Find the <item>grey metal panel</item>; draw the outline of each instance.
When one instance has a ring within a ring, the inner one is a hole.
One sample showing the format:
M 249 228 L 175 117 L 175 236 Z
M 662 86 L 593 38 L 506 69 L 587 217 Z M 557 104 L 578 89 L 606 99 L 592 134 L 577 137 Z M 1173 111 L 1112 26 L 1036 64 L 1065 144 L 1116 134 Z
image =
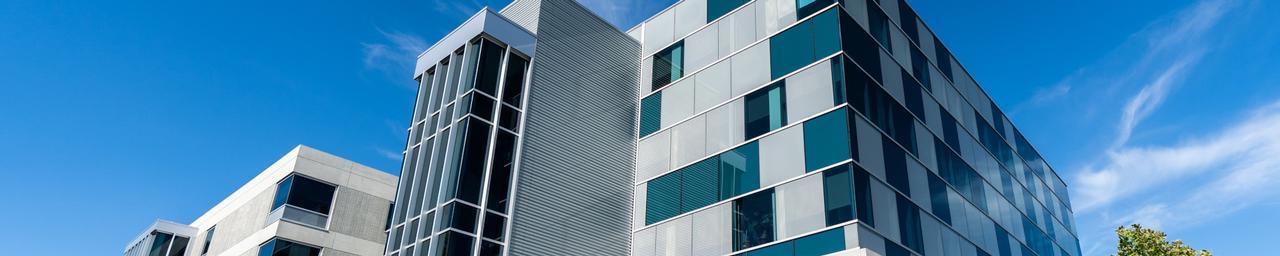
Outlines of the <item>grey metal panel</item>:
M 382 242 L 386 240 L 385 225 L 385 217 L 391 202 L 363 192 L 347 188 L 339 188 L 337 193 L 329 226 L 331 232 L 340 233 L 370 241 Z
M 511 3 L 498 12 L 514 23 L 530 31 L 537 31 L 539 9 L 542 1 L 538 0 L 516 0 Z
M 640 44 L 572 0 L 543 0 L 537 20 L 538 55 L 533 58 L 523 139 L 514 186 L 513 213 L 508 251 L 510 255 L 628 255 L 631 222 L 635 140 L 636 83 Z

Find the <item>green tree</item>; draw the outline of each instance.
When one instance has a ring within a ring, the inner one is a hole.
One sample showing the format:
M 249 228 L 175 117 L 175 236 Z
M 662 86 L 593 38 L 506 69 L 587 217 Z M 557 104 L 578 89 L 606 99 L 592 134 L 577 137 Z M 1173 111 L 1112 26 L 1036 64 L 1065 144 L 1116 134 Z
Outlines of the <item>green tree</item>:
M 1196 250 L 1178 240 L 1171 242 L 1167 241 L 1166 234 L 1160 231 L 1143 227 L 1137 224 L 1134 224 L 1129 227 L 1118 227 L 1116 231 L 1119 239 L 1117 251 L 1117 255 L 1122 256 L 1212 256 L 1211 252 L 1207 250 Z

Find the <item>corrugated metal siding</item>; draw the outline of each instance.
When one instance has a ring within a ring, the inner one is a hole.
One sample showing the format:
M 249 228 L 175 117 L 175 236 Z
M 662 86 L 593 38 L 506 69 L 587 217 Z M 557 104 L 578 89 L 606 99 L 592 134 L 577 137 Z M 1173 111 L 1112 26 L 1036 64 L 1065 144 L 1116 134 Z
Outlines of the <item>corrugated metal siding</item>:
M 536 33 L 538 26 L 537 20 L 539 16 L 539 12 L 542 0 L 516 0 L 500 11 L 502 15 L 518 25 L 523 27 L 528 30 Z
M 634 165 L 636 92 L 634 88 L 638 66 L 639 44 L 572 0 L 544 0 L 541 4 L 537 27 L 538 49 L 533 63 L 519 171 L 515 186 L 514 210 L 509 249 L 510 255 L 627 255 L 629 246 L 633 173 Z

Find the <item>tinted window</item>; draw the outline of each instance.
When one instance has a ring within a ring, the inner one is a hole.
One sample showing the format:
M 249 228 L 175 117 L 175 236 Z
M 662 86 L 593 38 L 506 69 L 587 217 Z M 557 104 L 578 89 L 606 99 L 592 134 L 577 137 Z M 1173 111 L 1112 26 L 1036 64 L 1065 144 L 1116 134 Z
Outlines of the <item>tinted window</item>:
M 890 41 L 890 33 L 889 35 L 890 24 L 888 16 L 884 13 L 880 7 L 868 0 L 869 29 L 871 34 L 883 47 L 885 49 L 892 52 Z
M 846 80 L 845 89 L 847 102 L 858 111 L 864 114 L 871 122 L 891 136 L 910 152 L 915 153 L 915 118 L 893 98 L 879 86 L 873 83 L 861 72 L 846 65 Z
M 919 42 L 919 30 L 917 26 L 917 18 L 916 14 L 904 0 L 897 0 L 898 2 L 900 25 L 905 34 L 912 40 Z
M 845 222 L 853 219 L 853 191 L 852 176 L 849 170 L 849 164 L 834 167 L 830 169 L 823 171 L 824 206 L 826 213 L 826 224 L 829 226 Z
M 513 54 L 509 54 L 508 64 L 506 70 L 502 99 L 506 103 L 517 107 L 521 107 L 523 96 L 524 82 L 527 69 L 528 61 L 517 55 Z
M 677 42 L 677 43 L 657 53 L 653 56 L 652 79 L 652 89 L 655 90 L 676 80 L 683 76 L 683 42 Z
M 448 204 L 441 208 L 442 219 L 441 227 L 449 227 L 475 234 L 477 225 L 478 209 L 468 205 L 454 202 L 456 203 Z
M 800 238 L 794 241 L 795 247 L 795 256 L 821 256 L 845 250 L 845 239 L 843 227 L 830 230 Z
M 482 186 L 484 171 L 485 159 L 485 155 L 488 144 L 490 125 L 474 119 L 469 119 L 469 123 L 466 128 L 466 132 L 464 145 L 460 155 L 461 161 L 459 167 L 456 190 L 457 188 L 456 198 L 465 201 L 477 204 L 479 203 L 480 190 Z
M 784 81 L 778 81 L 777 83 L 751 93 L 745 96 L 744 112 L 745 126 L 745 139 L 748 140 L 778 128 L 780 128 L 786 124 L 786 115 Z
M 796 0 L 797 12 L 797 17 L 798 19 L 806 17 L 826 7 L 835 2 L 834 0 Z
M 723 200 L 752 191 L 759 188 L 759 148 L 757 142 L 752 142 L 726 152 L 719 156 L 720 166 L 720 178 L 721 194 L 720 199 Z
M 943 75 L 949 80 L 953 80 L 951 65 L 951 59 L 952 57 L 950 53 L 940 41 L 935 38 L 934 42 L 935 44 L 935 61 L 938 65 L 938 67 Z
M 952 224 L 949 206 L 948 191 L 945 183 L 939 178 L 933 175 L 928 175 L 927 174 L 931 201 L 931 207 L 934 214 L 935 215 L 944 222 L 948 224 Z
M 884 162 L 886 178 L 887 183 L 902 193 L 910 195 L 910 181 L 908 174 L 905 152 L 896 144 L 887 138 L 883 138 L 882 141 L 884 156 Z
M 483 236 L 486 238 L 502 241 L 504 239 L 504 235 L 505 229 L 504 230 L 505 219 L 501 216 L 491 213 L 486 213 L 484 224 Z
M 930 65 L 924 54 L 917 49 L 911 49 L 912 69 L 914 78 L 919 81 L 918 87 L 922 87 L 927 90 L 932 90 L 930 72 Z M 909 76 L 903 76 L 905 80 L 912 80 L 907 78 Z
M 260 246 L 259 252 L 259 256 L 319 256 L 321 249 L 280 239 L 273 239 Z
M 167 233 L 151 232 L 154 237 L 151 248 L 149 251 L 148 256 L 164 256 L 169 249 L 173 236 Z
M 639 136 L 642 137 L 646 136 L 655 132 L 660 128 L 662 92 L 660 91 L 641 100 L 639 127 Z
M 479 64 L 477 67 L 475 82 L 475 88 L 480 91 L 490 95 L 497 95 L 497 87 L 501 70 L 502 58 L 506 55 L 505 48 L 487 40 L 480 40 L 482 47 L 479 58 Z
M 453 231 L 448 231 L 448 232 L 441 234 L 438 239 L 439 243 L 435 246 L 437 252 L 433 255 L 446 256 L 469 256 L 472 251 L 472 245 L 474 238 L 464 234 Z
M 735 9 L 738 8 L 750 0 L 707 0 L 707 22 L 713 21 Z
M 747 252 L 739 255 L 742 256 L 790 256 L 794 255 L 795 248 L 795 244 L 791 242 L 784 242 Z
M 680 196 L 681 180 L 680 172 L 674 172 L 651 180 L 647 183 L 646 208 L 646 224 L 650 224 L 658 222 L 680 214 L 681 212 L 681 200 Z
M 847 159 L 851 159 L 851 145 L 857 143 L 851 143 L 851 132 L 848 125 L 848 113 L 845 108 L 841 108 L 810 120 L 803 125 L 805 161 L 807 171 L 813 171 Z
M 187 247 L 189 242 L 189 238 L 181 236 L 175 236 L 172 242 L 171 247 L 167 255 L 170 256 L 185 256 Z
M 502 247 L 500 244 L 493 243 L 488 241 L 482 241 L 481 243 L 480 250 L 478 255 L 501 255 Z
M 913 250 L 923 252 L 923 238 L 921 226 L 920 214 L 915 205 L 910 200 L 901 196 L 897 196 L 897 207 L 898 217 L 901 239 L 902 243 Z
M 806 66 L 839 50 L 840 46 L 837 8 L 830 10 L 794 26 L 776 35 L 770 39 L 770 54 L 772 78 L 779 78 L 800 68 Z
M 276 197 L 273 204 L 273 210 L 284 204 L 286 204 L 324 214 L 329 214 L 335 188 L 334 186 L 304 177 L 295 175 L 291 175 L 283 180 L 277 187 Z
M 499 131 L 493 155 L 492 166 L 489 183 L 489 189 L 487 197 L 487 209 L 505 213 L 506 212 L 510 183 L 511 173 L 513 169 L 514 161 L 514 149 L 517 137 L 509 132 L 503 131 Z
M 208 253 L 213 237 L 214 233 L 216 229 L 216 226 L 212 227 L 211 227 L 206 231 L 206 235 L 205 238 L 201 252 L 201 255 L 204 255 Z
M 854 189 L 856 218 L 861 222 L 875 227 L 875 221 L 872 209 L 872 197 L 870 187 L 870 175 L 866 171 L 855 165 L 854 164 L 852 173 L 854 180 Z
M 772 189 L 768 189 L 760 192 L 737 199 L 733 203 L 733 240 L 734 250 L 740 250 L 774 241 L 774 194 Z

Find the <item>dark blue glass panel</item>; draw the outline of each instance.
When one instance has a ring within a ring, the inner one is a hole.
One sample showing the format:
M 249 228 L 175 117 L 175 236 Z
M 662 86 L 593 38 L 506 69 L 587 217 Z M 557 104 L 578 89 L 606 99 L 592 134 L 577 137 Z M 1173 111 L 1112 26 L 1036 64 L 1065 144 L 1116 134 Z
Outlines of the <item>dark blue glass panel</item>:
M 277 189 L 271 208 L 273 210 L 285 204 L 288 198 L 288 194 L 292 185 L 294 176 L 290 175 L 283 180 L 278 184 Z
M 717 157 L 713 157 L 693 164 L 680 170 L 682 174 L 682 212 L 687 212 L 710 205 L 715 202 L 719 201 L 719 190 L 718 178 L 719 160 Z
M 646 224 L 650 224 L 658 222 L 680 214 L 681 212 L 681 190 L 681 176 L 677 171 L 649 181 L 647 185 L 646 206 Z
M 856 218 L 870 226 L 875 227 L 875 221 L 872 209 L 872 197 L 870 189 L 870 174 L 854 164 L 852 173 L 854 177 L 854 186 L 855 204 Z
M 652 89 L 656 90 L 682 77 L 683 75 L 683 42 L 677 42 L 677 43 L 657 53 L 653 56 L 652 77 Z
M 733 202 L 733 245 L 734 250 L 739 250 L 771 242 L 775 239 L 774 228 L 774 193 L 772 189 L 768 189 L 738 199 Z
M 935 61 L 937 65 L 943 76 L 950 80 L 954 80 L 951 67 L 951 61 L 952 55 L 939 40 L 935 38 L 934 42 L 935 44 Z
M 853 192 L 852 175 L 849 170 L 851 168 L 847 164 L 834 167 L 823 171 L 824 206 L 826 213 L 826 222 L 827 226 L 839 224 L 853 219 Z
M 931 207 L 934 214 L 944 222 L 950 225 L 953 224 L 951 219 L 949 205 L 948 193 L 946 184 L 941 179 L 934 175 L 927 175 L 928 179 L 931 203 Z
M 898 3 L 900 26 L 909 39 L 918 42 L 919 40 L 919 30 L 917 26 L 917 21 L 918 19 L 916 14 L 904 0 L 896 0 Z
M 772 85 L 757 91 L 751 93 L 745 96 L 744 115 L 745 141 L 757 137 L 775 129 L 780 128 L 786 124 L 785 85 L 785 81 L 778 81 Z
M 844 236 L 844 228 L 836 228 L 830 230 L 800 238 L 794 241 L 795 247 L 795 256 L 820 256 L 841 251 L 845 249 Z
M 805 161 L 807 171 L 814 171 L 851 158 L 851 134 L 848 123 L 849 117 L 846 108 L 841 108 L 810 120 L 803 125 Z
M 759 188 L 759 148 L 757 142 L 752 142 L 721 154 L 719 157 L 720 167 L 720 200 L 723 200 L 746 193 Z
M 639 127 L 639 136 L 643 137 L 653 133 L 660 129 L 660 125 L 662 92 L 660 91 L 641 100 Z
M 879 6 L 871 1 L 868 1 L 869 29 L 872 36 L 888 51 L 892 52 L 889 30 L 891 25 L 888 17 Z
M 911 49 L 912 69 L 914 78 L 919 81 L 919 86 L 925 88 L 923 89 L 932 91 L 932 84 L 930 74 L 930 65 L 924 54 L 917 49 Z M 907 76 L 903 76 L 905 80 L 910 80 Z
M 887 138 L 882 138 L 882 145 L 884 157 L 885 174 L 887 183 L 902 193 L 909 195 L 911 191 L 910 186 L 910 181 L 906 161 L 908 161 L 905 152 L 899 146 Z
M 897 200 L 897 208 L 900 234 L 900 238 L 903 244 L 915 251 L 923 252 L 923 238 L 921 226 L 920 212 L 914 203 L 909 199 L 898 195 Z

